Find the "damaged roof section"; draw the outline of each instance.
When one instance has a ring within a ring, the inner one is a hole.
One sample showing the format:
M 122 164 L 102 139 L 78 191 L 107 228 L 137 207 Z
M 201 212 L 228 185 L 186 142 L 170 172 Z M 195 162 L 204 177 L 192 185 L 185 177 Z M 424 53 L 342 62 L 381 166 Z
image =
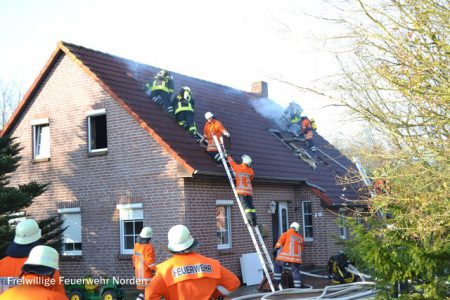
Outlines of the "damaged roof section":
M 265 180 L 305 183 L 319 191 L 325 206 L 341 205 L 347 199 L 358 199 L 356 188 L 337 185 L 336 177 L 345 175 L 345 168 L 353 168 L 353 163 L 318 134 L 314 134 L 314 141 L 319 151 L 315 160 L 316 167 L 312 168 L 310 164 L 300 159 L 269 130 L 275 128 L 273 123 L 256 112 L 251 103 L 263 95 L 238 90 L 215 83 L 177 73 L 170 70 L 174 78 L 175 93 L 183 86 L 189 86 L 195 99 L 197 127 L 201 133 L 205 122 L 203 117 L 205 112 L 211 111 L 223 124 L 230 133 L 232 142 L 231 153 L 236 159 L 243 154 L 251 155 L 254 163 L 255 180 Z M 144 89 L 145 84 L 152 79 L 160 69 L 105 53 L 64 42 L 59 42 L 58 47 L 46 68 L 51 68 L 53 61 L 62 54 L 68 55 L 95 80 L 132 115 L 135 120 L 161 145 L 175 157 L 189 174 L 224 175 L 224 170 L 211 160 L 204 149 L 199 147 L 186 131 L 145 94 Z M 7 134 L 25 109 L 28 100 L 39 87 L 48 71 L 44 69 L 2 133 Z M 306 149 L 299 141 L 298 147 Z

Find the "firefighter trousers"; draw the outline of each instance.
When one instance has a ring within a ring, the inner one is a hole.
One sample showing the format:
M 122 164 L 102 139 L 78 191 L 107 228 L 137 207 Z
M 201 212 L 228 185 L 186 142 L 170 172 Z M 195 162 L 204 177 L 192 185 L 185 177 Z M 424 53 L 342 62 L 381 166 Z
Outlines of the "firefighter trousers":
M 282 275 L 283 269 L 283 267 L 285 271 L 290 271 L 292 275 L 294 283 L 294 287 L 296 288 L 300 288 L 301 286 L 301 274 L 300 272 L 301 268 L 301 264 L 295 263 L 290 263 L 277 260 L 275 260 L 274 265 L 274 282 L 277 286 L 280 283 Z
M 253 204 L 253 197 L 248 195 L 239 195 L 239 197 L 241 201 L 244 205 L 244 209 L 248 220 L 250 223 L 250 225 L 254 226 L 257 225 L 256 209 L 255 208 Z

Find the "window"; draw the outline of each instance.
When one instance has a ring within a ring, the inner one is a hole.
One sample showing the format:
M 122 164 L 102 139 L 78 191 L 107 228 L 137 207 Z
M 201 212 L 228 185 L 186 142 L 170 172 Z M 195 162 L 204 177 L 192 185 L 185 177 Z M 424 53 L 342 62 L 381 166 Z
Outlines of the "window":
M 43 119 L 32 120 L 33 136 L 33 159 L 41 159 L 50 158 L 50 132 L 49 121 L 48 117 Z
M 107 151 L 107 128 L 106 113 L 105 109 L 101 109 L 97 110 L 91 111 L 87 113 L 88 133 L 88 151 L 92 153 L 93 152 L 100 152 Z
M 307 201 L 303 201 L 305 202 L 302 202 L 303 224 L 303 234 L 306 242 L 307 241 L 312 241 L 313 239 L 313 228 L 312 215 L 313 217 L 312 210 L 312 203 Z
M 340 209 L 339 212 L 339 219 L 340 235 L 341 239 L 347 239 L 347 234 L 346 219 L 345 209 Z
M 143 227 L 143 214 L 142 203 L 135 203 L 131 204 L 121 204 L 117 205 L 117 209 L 119 209 L 120 223 L 120 240 L 121 254 L 132 254 L 135 242 L 141 231 Z
M 66 228 L 63 234 L 63 240 L 62 255 L 82 255 L 82 249 L 81 216 L 81 212 L 80 208 L 64 208 L 57 210 L 61 215 L 63 222 L 63 228 Z
M 231 200 L 216 200 L 216 217 L 217 233 L 218 249 L 227 249 L 232 247 L 231 242 L 231 206 L 234 202 Z

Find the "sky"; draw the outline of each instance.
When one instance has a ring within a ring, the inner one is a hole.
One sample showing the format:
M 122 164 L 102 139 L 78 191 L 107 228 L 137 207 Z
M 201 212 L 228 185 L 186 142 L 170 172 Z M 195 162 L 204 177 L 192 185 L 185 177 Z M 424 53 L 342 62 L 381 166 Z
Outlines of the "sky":
M 317 18 L 333 13 L 333 7 L 322 3 L 318 0 L 229 0 L 225 1 L 207 0 L 174 1 L 130 0 L 126 1 L 106 0 L 79 0 L 75 1 L 57 0 L 0 0 L 0 78 L 3 82 L 14 81 L 26 91 L 37 76 L 56 47 L 57 42 L 61 40 L 147 64 L 247 91 L 251 89 L 251 83 L 260 80 L 268 82 L 270 98 L 284 107 L 293 99 L 302 106 L 306 115 L 315 118 L 321 134 L 332 140 L 352 126 L 343 117 L 343 112 L 328 106 L 329 102 L 322 97 L 301 91 L 283 83 L 279 79 L 303 86 L 316 87 L 317 79 L 336 74 L 338 68 L 334 55 L 329 52 L 329 43 L 323 38 L 337 28 Z

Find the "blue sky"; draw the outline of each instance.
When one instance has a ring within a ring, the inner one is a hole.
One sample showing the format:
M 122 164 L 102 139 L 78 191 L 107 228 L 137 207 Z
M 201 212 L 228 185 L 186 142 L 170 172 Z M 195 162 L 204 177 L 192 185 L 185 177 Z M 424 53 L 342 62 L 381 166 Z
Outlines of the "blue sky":
M 62 40 L 148 64 L 248 91 L 253 81 L 264 80 L 269 83 L 269 97 L 284 106 L 294 99 L 300 103 L 308 115 L 315 118 L 319 127 L 319 132 L 331 139 L 341 130 L 346 130 L 339 111 L 334 108 L 322 108 L 330 103 L 315 95 L 303 93 L 272 78 L 279 78 L 301 85 L 315 87 L 315 79 L 338 72 L 333 56 L 324 49 L 328 47 L 322 38 L 334 28 L 311 16 L 325 15 L 332 12 L 330 6 L 319 5 L 321 0 L 273 0 L 219 1 L 131 0 L 127 1 L 105 0 L 80 0 L 74 1 L 58 0 L 0 0 L 0 79 L 4 81 L 12 80 L 20 83 L 25 90 L 29 87 L 52 53 L 58 41 Z

